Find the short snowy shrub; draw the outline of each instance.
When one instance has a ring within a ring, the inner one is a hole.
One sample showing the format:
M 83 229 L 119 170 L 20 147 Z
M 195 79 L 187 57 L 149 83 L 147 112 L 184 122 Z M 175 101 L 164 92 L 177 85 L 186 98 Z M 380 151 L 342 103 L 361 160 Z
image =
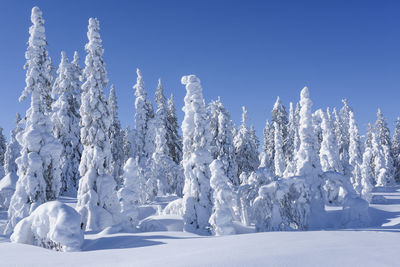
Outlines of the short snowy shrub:
M 67 205 L 57 201 L 52 201 L 41 205 L 29 216 L 20 221 L 15 227 L 14 232 L 10 238 L 12 242 L 34 245 L 58 251 L 79 251 L 85 237 L 81 228 L 81 217 L 79 213 Z
M 263 186 L 259 190 L 259 195 L 255 200 L 253 206 L 253 211 L 256 229 L 258 231 L 273 231 L 296 230 L 304 230 L 308 228 L 308 221 L 310 213 L 310 198 L 311 194 L 310 189 L 303 178 L 299 177 L 293 177 L 286 179 L 282 179 Z
M 165 215 L 176 215 L 183 216 L 184 212 L 183 207 L 183 199 L 179 198 L 169 203 L 164 209 L 162 213 Z

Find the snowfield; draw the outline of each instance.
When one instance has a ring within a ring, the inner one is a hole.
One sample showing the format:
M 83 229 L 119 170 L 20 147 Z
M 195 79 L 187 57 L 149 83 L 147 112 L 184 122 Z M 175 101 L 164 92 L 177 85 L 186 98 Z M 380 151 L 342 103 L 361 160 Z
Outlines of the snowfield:
M 100 232 L 86 232 L 81 252 L 67 252 L 63 253 L 29 245 L 11 243 L 4 236 L 0 237 L 0 244 L 1 266 L 342 266 L 398 266 L 400 245 L 400 187 L 393 187 L 384 189 L 375 189 L 372 203 L 369 209 L 371 224 L 369 228 L 359 229 L 336 229 L 321 231 L 253 233 L 218 237 L 200 236 L 188 233 L 172 231 L 133 233 L 115 233 L 119 229 L 108 228 Z M 178 216 L 149 214 L 157 212 L 157 205 L 140 209 L 150 215 L 142 220 L 142 224 L 149 227 L 150 223 L 162 226 L 166 229 L 173 229 L 182 228 L 182 222 Z M 336 208 L 328 208 L 329 215 L 332 220 L 339 218 L 341 211 Z M 0 227 L 5 221 L 5 214 L 1 213 Z M 165 207 L 165 199 L 158 199 L 161 207 Z M 72 206 L 70 197 L 61 199 Z M 241 229 L 237 232 L 251 231 L 249 229 Z

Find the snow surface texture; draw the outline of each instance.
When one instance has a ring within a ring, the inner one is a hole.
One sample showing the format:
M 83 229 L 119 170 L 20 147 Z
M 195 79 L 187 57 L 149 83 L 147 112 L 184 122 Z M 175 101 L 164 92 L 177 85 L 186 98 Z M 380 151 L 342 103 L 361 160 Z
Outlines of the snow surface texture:
M 74 209 L 58 201 L 52 201 L 41 205 L 29 216 L 20 221 L 16 226 L 13 233 L 10 238 L 12 242 L 19 243 L 29 244 L 59 251 L 78 251 L 83 243 L 84 237 L 81 227 L 81 216 Z

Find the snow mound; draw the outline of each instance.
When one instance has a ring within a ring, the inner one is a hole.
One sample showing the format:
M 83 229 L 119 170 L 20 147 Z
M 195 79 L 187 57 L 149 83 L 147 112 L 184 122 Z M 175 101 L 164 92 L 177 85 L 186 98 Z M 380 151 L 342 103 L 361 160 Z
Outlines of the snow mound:
M 341 220 L 343 226 L 352 228 L 357 227 L 365 227 L 369 225 L 370 221 L 369 213 L 368 208 L 369 210 L 369 203 L 365 200 L 359 197 L 347 196 L 343 205 L 343 211 Z
M 183 216 L 184 213 L 183 208 L 183 199 L 179 198 L 171 202 L 164 208 L 163 213 L 163 214 L 168 215 L 176 215 Z
M 8 209 L 12 195 L 14 194 L 18 177 L 15 173 L 9 173 L 0 180 L 0 210 L 3 209 Z
M 59 251 L 78 251 L 83 243 L 84 235 L 81 226 L 81 218 L 80 214 L 70 207 L 58 201 L 52 201 L 41 205 L 29 216 L 20 221 L 15 227 L 14 232 L 10 238 L 12 242 L 19 243 L 29 244 Z
M 143 232 L 148 232 L 169 231 L 183 231 L 183 220 L 182 216 L 172 215 L 159 215 L 155 216 L 151 216 L 141 221 L 139 225 L 139 229 Z

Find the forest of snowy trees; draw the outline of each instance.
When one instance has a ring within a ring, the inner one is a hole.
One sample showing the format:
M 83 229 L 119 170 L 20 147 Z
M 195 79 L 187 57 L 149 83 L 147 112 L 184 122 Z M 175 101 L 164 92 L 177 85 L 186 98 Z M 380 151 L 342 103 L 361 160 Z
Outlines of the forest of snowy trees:
M 221 98 L 206 104 L 200 79 L 194 75 L 183 76 L 181 81 L 186 90 L 183 110 L 185 115 L 180 129 L 173 94 L 167 99 L 160 79 L 153 103 L 147 93 L 142 72 L 137 68 L 137 79 L 133 87 L 135 99 L 134 129 L 122 128 L 118 116 L 117 88 L 109 84 L 103 52 L 99 21 L 95 18 L 89 19 L 84 67 L 76 51 L 71 59 L 62 51 L 58 69 L 54 67 L 46 48 L 47 44 L 42 11 L 36 6 L 32 10 L 30 33 L 26 55 L 26 85 L 19 100 L 30 99 L 30 106 L 24 117 L 18 114 L 8 144 L 0 128 L 0 158 L 1 164 L 0 209 L 8 210 L 8 221 L 4 234 L 11 235 L 11 240 L 67 251 L 79 245 L 64 245 L 66 238 L 52 237 L 34 229 L 35 221 L 31 216 L 52 222 L 50 214 L 68 214 L 72 219 L 67 221 L 76 231 L 97 231 L 116 224 L 126 231 L 136 231 L 138 227 L 138 208 L 151 202 L 160 196 L 178 196 L 165 209 L 183 216 L 185 231 L 207 235 L 224 235 L 235 234 L 234 222 L 246 226 L 253 225 L 257 231 L 307 230 L 327 227 L 325 205 L 343 207 L 341 224 L 362 226 L 368 223 L 368 205 L 373 187 L 384 187 L 398 182 L 400 173 L 400 116 L 396 123 L 394 134 L 391 135 L 385 118 L 379 108 L 375 124 L 369 124 L 365 138 L 360 135 L 354 112 L 346 99 L 340 109 L 313 110 L 310 92 L 306 86 L 301 90 L 299 103 L 290 103 L 288 110 L 278 97 L 271 111 L 271 120 L 266 121 L 262 141 L 258 140 L 253 125 L 248 124 L 248 112 L 244 106 L 240 125 L 235 125 Z M 77 202 L 75 210 L 59 204 L 45 205 L 61 196 L 76 196 Z

